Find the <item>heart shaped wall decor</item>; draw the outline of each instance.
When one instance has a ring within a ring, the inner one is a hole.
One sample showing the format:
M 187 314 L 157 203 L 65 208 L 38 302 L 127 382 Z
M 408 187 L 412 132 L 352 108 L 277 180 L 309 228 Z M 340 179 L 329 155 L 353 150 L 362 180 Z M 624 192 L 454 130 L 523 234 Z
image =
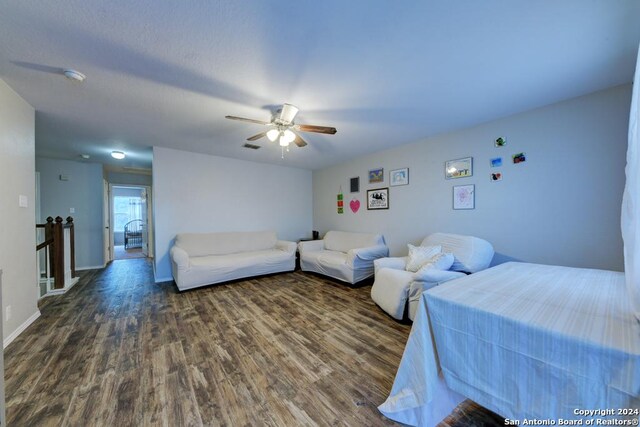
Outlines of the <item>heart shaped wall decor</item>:
M 356 199 L 354 199 L 350 201 L 350 209 L 351 209 L 353 213 L 357 213 L 360 207 L 360 201 Z

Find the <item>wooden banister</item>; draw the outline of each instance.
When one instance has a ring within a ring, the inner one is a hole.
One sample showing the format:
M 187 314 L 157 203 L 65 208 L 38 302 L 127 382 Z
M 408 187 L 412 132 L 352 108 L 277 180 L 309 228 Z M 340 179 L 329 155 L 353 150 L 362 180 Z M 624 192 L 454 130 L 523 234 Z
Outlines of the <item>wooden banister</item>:
M 36 224 L 36 228 L 44 228 L 45 234 L 45 240 L 36 246 L 36 251 L 45 249 L 46 253 L 45 257 L 48 258 L 48 262 L 47 277 L 54 277 L 53 289 L 63 289 L 65 286 L 65 243 L 64 241 L 65 229 L 69 229 L 69 247 L 71 278 L 76 277 L 75 264 L 75 236 L 73 218 L 70 216 L 66 218 L 66 223 L 63 223 L 63 217 L 57 216 L 54 221 L 53 217 L 48 217 L 45 224 Z

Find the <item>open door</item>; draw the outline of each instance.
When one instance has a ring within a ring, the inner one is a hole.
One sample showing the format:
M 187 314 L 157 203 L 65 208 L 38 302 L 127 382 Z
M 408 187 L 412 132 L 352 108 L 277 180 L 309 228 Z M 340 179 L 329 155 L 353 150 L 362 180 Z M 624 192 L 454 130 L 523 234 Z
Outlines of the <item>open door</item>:
M 147 207 L 148 203 L 148 192 L 146 188 L 143 188 L 140 195 L 141 199 L 141 206 L 140 210 L 142 223 L 141 225 L 142 241 L 142 252 L 146 258 L 149 256 L 149 250 L 148 221 Z
M 112 247 L 111 242 L 110 224 L 111 220 L 110 193 L 110 186 L 108 182 L 103 179 L 103 235 L 104 257 L 104 265 L 113 260 L 113 256 L 111 248 Z

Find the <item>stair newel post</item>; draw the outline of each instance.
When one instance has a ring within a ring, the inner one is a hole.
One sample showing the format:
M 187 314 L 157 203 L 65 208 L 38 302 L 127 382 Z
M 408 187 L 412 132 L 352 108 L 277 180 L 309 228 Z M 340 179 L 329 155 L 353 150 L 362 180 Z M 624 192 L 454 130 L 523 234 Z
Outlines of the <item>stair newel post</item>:
M 58 215 L 55 219 L 55 223 L 53 227 L 53 234 L 54 242 L 53 246 L 54 258 L 53 268 L 54 284 L 54 289 L 60 289 L 64 288 L 64 233 L 63 218 Z
M 71 277 L 74 278 L 76 277 L 75 264 L 75 245 L 74 228 L 73 217 L 69 216 L 66 219 L 66 223 L 65 227 L 69 228 L 70 232 L 69 231 L 70 247 L 70 263 Z
M 48 257 L 48 265 L 47 278 L 53 277 L 55 268 L 54 251 L 47 245 L 45 257 Z M 54 238 L 54 221 L 53 217 L 49 216 L 46 220 L 45 229 L 45 241 L 47 241 Z

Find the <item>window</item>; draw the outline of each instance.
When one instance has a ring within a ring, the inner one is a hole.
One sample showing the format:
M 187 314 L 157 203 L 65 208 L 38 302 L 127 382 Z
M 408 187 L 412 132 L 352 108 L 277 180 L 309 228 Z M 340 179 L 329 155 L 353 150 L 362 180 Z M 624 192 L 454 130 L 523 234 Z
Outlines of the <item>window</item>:
M 141 214 L 142 199 L 139 197 L 128 197 L 114 196 L 114 230 L 117 232 L 123 232 L 125 226 L 130 220 L 141 219 L 142 215 Z

